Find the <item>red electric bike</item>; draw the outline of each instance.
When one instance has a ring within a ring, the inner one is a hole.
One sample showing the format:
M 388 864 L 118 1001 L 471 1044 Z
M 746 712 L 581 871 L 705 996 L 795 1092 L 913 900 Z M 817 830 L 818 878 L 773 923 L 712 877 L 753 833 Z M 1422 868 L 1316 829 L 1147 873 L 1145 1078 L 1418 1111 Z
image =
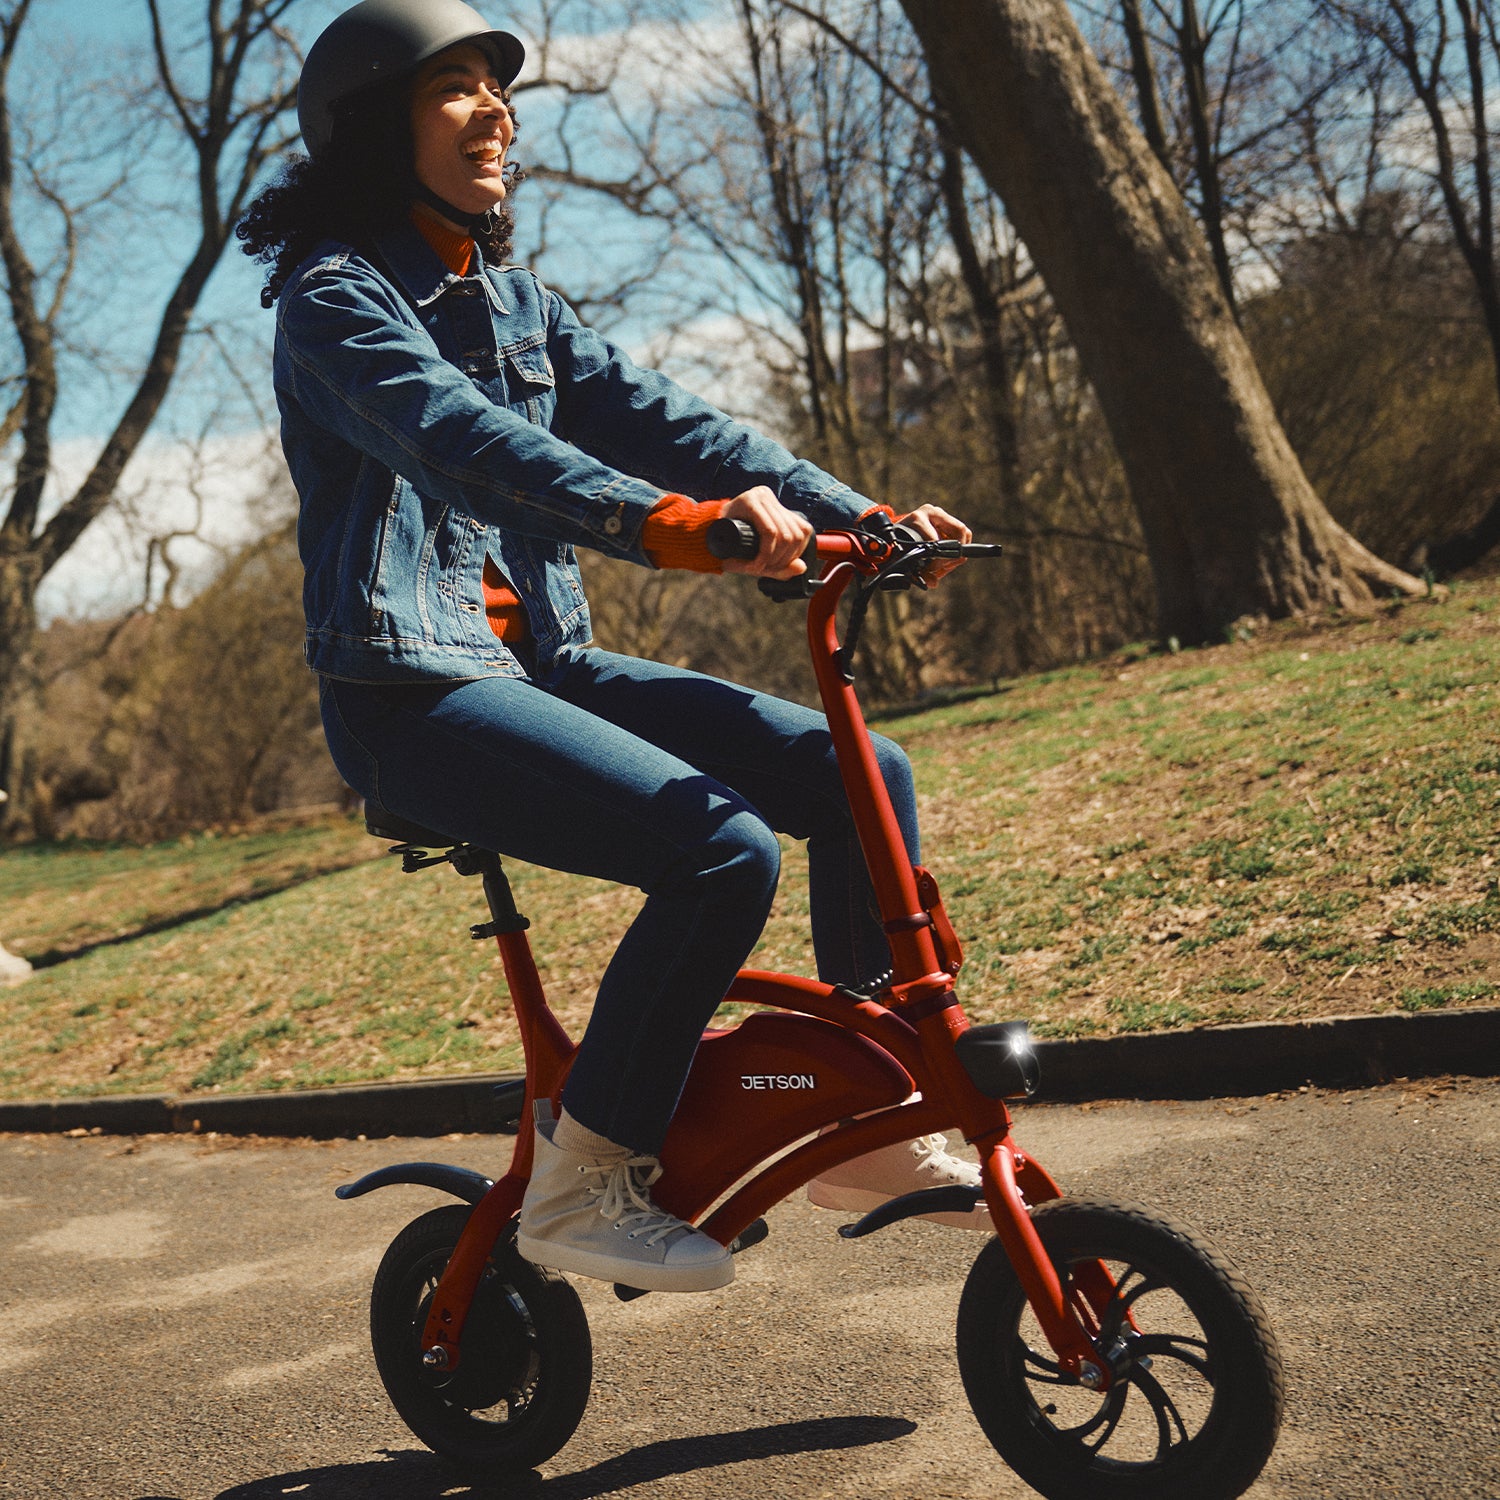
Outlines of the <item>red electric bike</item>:
M 912 587 L 937 560 L 994 555 L 999 547 L 930 541 L 891 523 L 817 536 L 822 575 L 760 583 L 772 598 L 806 598 L 813 665 L 891 948 L 891 976 L 870 994 L 776 973 L 742 970 L 726 998 L 758 1008 L 735 1027 L 706 1032 L 661 1153 L 655 1201 L 739 1253 L 766 1237 L 765 1213 L 820 1173 L 867 1151 L 955 1128 L 976 1149 L 994 1231 L 966 1278 L 957 1320 L 957 1357 L 965 1392 L 986 1438 L 1024 1482 L 1055 1500 L 1214 1500 L 1241 1495 L 1262 1471 L 1277 1438 L 1283 1399 L 1282 1363 L 1263 1306 L 1236 1270 L 1190 1229 L 1146 1209 L 1106 1199 L 1066 1197 L 1045 1169 L 1013 1140 L 1007 1102 L 1033 1093 L 1038 1072 L 1023 1024 L 970 1026 L 954 993 L 963 955 L 932 875 L 908 862 L 853 687 L 853 658 L 867 607 L 880 589 Z M 514 1224 L 531 1168 L 533 1107 L 557 1102 L 576 1047 L 548 1008 L 520 915 L 495 852 L 448 840 L 370 807 L 369 831 L 393 841 L 407 871 L 446 861 L 462 875 L 481 875 L 490 915 L 471 935 L 497 940 L 526 1057 L 523 1105 L 510 1167 L 498 1181 L 439 1162 L 392 1165 L 336 1190 L 346 1199 L 395 1183 L 427 1184 L 463 1201 L 419 1216 L 389 1246 L 372 1285 L 371 1326 L 376 1365 L 392 1403 L 419 1440 L 473 1473 L 491 1475 L 533 1467 L 558 1453 L 576 1430 L 588 1401 L 593 1356 L 584 1308 L 569 1281 L 518 1256 Z M 838 1232 L 856 1238 L 926 1212 L 973 1209 L 980 1190 L 945 1186 L 891 1200 Z M 742 522 L 718 522 L 709 543 L 722 556 L 754 556 L 757 538 Z M 845 595 L 851 600 L 841 641 L 836 610 Z

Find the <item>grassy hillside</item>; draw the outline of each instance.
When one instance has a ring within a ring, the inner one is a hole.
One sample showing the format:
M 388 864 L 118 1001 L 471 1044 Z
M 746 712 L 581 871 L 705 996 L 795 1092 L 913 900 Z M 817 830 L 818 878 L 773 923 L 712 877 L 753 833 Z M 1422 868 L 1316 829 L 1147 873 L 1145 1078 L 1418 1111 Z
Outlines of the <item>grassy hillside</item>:
M 1041 1033 L 1067 1036 L 1250 1019 L 1481 1003 L 1500 995 L 1497 813 L 1500 809 L 1500 586 L 1489 583 L 1313 630 L 1287 625 L 1225 646 L 1173 656 L 1136 651 L 883 724 L 912 753 L 922 797 L 927 854 L 969 953 L 961 992 L 974 1019 L 1029 1017 Z M 393 862 L 339 869 L 377 847 L 351 824 L 233 843 L 221 840 L 143 850 L 8 852 L 0 862 L 0 940 L 20 953 L 65 952 L 141 930 L 51 966 L 3 996 L 8 1023 L 0 1030 L 0 1094 L 8 1095 L 276 1087 L 513 1067 L 518 1051 L 493 945 L 470 943 L 466 926 L 484 915 L 478 886 L 445 869 L 403 877 Z M 635 893 L 519 866 L 511 873 L 555 1007 L 573 1028 L 586 1018 L 594 981 L 636 905 Z M 805 875 L 798 850 L 789 850 L 781 899 L 754 963 L 807 971 Z M 213 911 L 154 933 L 180 911 Z
M 6 851 L 0 862 L 0 938 L 8 949 L 42 966 L 226 907 L 266 896 L 376 856 L 378 849 L 355 821 L 341 820 L 272 832 L 195 835 L 144 848 L 119 845 L 24 846 Z

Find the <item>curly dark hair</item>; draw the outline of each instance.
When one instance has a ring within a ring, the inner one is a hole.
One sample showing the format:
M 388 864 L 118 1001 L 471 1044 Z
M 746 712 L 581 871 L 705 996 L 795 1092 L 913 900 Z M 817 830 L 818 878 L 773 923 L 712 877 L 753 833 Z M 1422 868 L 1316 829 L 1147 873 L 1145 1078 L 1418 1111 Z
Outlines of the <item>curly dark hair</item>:
M 245 255 L 270 267 L 260 295 L 262 307 L 272 308 L 295 268 L 325 239 L 337 239 L 361 249 L 383 229 L 405 218 L 412 202 L 412 146 L 406 99 L 407 82 L 402 80 L 388 86 L 365 90 L 336 121 L 329 149 L 320 161 L 298 154 L 289 158 L 277 175 L 250 203 L 234 230 Z M 511 254 L 515 216 L 503 206 L 488 215 L 489 227 L 474 235 L 486 262 L 502 264 Z M 509 190 L 525 179 L 524 169 L 508 162 L 504 180 Z M 510 109 L 510 92 L 501 95 Z

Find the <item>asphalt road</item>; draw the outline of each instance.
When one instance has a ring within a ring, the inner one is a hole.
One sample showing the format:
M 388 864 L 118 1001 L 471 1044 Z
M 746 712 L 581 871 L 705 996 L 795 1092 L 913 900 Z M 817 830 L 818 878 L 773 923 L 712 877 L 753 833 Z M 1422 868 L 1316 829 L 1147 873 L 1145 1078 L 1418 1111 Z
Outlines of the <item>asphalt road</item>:
M 618 1304 L 606 1288 L 580 1281 L 595 1336 L 593 1403 L 573 1441 L 542 1473 L 500 1491 L 465 1486 L 413 1440 L 386 1404 L 367 1349 L 364 1298 L 382 1247 L 404 1222 L 440 1200 L 425 1189 L 399 1188 L 341 1205 L 332 1186 L 393 1159 L 438 1158 L 494 1170 L 510 1147 L 506 1139 L 308 1143 L 219 1139 L 8 1136 L 0 1150 L 0 1494 L 35 1500 L 437 1500 L 440 1496 L 630 1497 L 699 1500 L 746 1496 L 975 1500 L 1029 1495 L 992 1454 L 965 1405 L 952 1356 L 953 1311 L 979 1237 L 911 1223 L 851 1245 L 832 1234 L 838 1218 L 795 1202 L 775 1211 L 770 1240 L 742 1257 L 738 1282 L 721 1293 Z M 1289 1364 L 1289 1404 L 1282 1442 L 1252 1497 L 1500 1500 L 1500 1083 L 1469 1082 L 1205 1103 L 1032 1108 L 1016 1134 L 1069 1188 L 1136 1199 L 1183 1217 L 1225 1249 L 1264 1296 Z

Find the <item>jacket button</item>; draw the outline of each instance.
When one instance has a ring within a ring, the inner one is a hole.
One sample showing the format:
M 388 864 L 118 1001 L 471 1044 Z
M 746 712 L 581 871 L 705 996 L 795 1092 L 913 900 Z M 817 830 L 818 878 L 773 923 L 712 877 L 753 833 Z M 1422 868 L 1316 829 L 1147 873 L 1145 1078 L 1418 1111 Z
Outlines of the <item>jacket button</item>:
M 603 529 L 607 534 L 614 535 L 619 533 L 622 529 L 623 524 L 618 514 L 612 514 L 603 521 Z

